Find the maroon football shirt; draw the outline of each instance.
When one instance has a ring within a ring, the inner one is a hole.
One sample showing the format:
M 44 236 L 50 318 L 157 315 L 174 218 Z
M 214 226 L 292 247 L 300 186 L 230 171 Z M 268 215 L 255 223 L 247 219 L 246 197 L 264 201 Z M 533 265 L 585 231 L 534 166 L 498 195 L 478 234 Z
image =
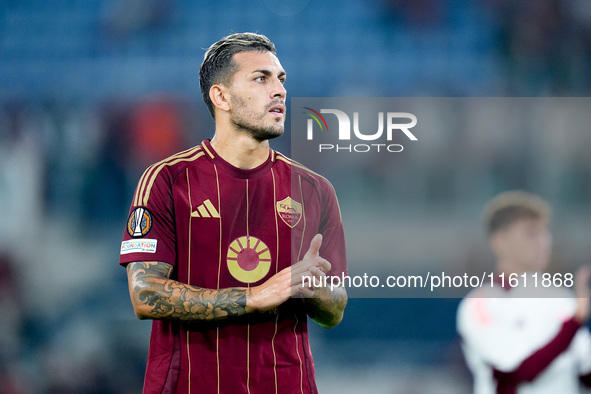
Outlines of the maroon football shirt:
M 277 272 L 302 259 L 316 233 L 324 234 L 319 255 L 333 264 L 329 276 L 347 274 L 344 236 L 339 207 L 334 190 L 327 180 L 272 149 L 266 162 L 253 169 L 247 170 L 236 168 L 219 157 L 206 139 L 201 145 L 170 157 L 149 167 L 142 176 L 135 193 L 121 249 L 120 264 L 138 261 L 162 261 L 174 266 L 172 279 L 195 286 L 214 289 L 260 285 Z M 308 340 L 306 313 L 302 299 L 291 299 L 272 312 L 251 314 L 218 322 L 184 323 L 168 320 L 153 320 L 152 331 L 143 393 L 302 393 L 317 393 L 313 361 Z

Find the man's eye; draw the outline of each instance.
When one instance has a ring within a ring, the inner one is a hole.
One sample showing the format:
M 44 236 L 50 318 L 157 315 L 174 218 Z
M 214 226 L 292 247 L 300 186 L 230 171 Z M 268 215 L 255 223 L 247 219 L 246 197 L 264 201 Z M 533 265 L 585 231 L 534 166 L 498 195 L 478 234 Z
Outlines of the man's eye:
M 263 82 L 265 79 L 265 77 L 264 76 L 260 76 L 256 78 L 255 77 L 255 81 L 259 82 Z

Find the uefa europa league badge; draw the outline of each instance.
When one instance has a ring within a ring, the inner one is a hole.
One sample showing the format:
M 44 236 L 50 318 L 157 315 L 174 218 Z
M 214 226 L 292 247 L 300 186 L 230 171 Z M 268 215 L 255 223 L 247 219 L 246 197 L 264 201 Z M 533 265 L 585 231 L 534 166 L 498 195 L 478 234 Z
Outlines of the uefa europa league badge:
M 138 207 L 133 210 L 128 218 L 127 229 L 128 234 L 132 237 L 142 237 L 148 234 L 152 226 L 152 215 L 147 209 L 142 207 Z

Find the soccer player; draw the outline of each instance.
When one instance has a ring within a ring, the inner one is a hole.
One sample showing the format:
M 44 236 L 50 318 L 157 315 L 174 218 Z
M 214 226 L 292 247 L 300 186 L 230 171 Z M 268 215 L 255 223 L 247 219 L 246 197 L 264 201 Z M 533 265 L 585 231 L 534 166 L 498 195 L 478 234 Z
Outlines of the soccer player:
M 579 393 L 581 383 L 588 385 L 591 380 L 591 340 L 589 332 L 585 325 L 589 317 L 589 270 L 585 267 L 578 272 L 574 280 L 576 298 L 564 288 L 542 288 L 540 276 L 536 288 L 531 275 L 524 284 L 521 274 L 541 273 L 548 266 L 551 250 L 551 235 L 549 231 L 550 206 L 536 195 L 519 191 L 501 193 L 489 203 L 486 212 L 486 222 L 490 245 L 497 259 L 497 274 L 505 274 L 504 288 L 499 284 L 491 288 L 482 288 L 472 291 L 460 304 L 457 317 L 457 323 L 465 358 L 474 378 L 474 393 L 479 394 L 543 394 L 566 394 Z M 508 278 L 512 273 L 520 282 L 513 281 L 513 288 L 508 283 Z
M 335 192 L 328 181 L 269 147 L 269 140 L 282 135 L 284 130 L 286 90 L 284 86 L 286 74 L 277 57 L 274 44 L 265 36 L 251 33 L 237 33 L 221 39 L 206 51 L 199 73 L 203 98 L 215 120 L 215 135 L 196 146 L 150 166 L 141 177 L 135 193 L 121 248 L 120 264 L 127 267 L 130 294 L 135 313 L 141 319 L 153 319 L 144 393 L 301 393 L 317 393 L 314 366 L 308 340 L 307 323 L 308 316 L 323 327 L 331 328 L 341 321 L 347 300 L 345 288 L 303 287 L 303 277 L 316 278 L 317 284 L 329 275 L 342 275 L 347 273 L 343 226 Z

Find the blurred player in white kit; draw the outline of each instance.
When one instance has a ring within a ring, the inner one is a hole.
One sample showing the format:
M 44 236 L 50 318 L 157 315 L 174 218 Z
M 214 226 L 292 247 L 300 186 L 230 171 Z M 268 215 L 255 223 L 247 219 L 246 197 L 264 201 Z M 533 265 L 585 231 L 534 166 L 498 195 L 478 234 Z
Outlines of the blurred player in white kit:
M 576 299 L 568 288 L 543 288 L 540 275 L 536 287 L 530 276 L 527 282 L 523 283 L 521 274 L 542 273 L 547 267 L 550 259 L 552 238 L 549 229 L 550 206 L 536 195 L 519 191 L 501 193 L 488 204 L 485 216 L 490 245 L 497 259 L 496 275 L 505 274 L 504 288 L 499 282 L 492 287 L 485 287 L 473 290 L 460 304 L 457 316 L 457 327 L 462 340 L 462 346 L 466 361 L 474 377 L 474 394 L 563 394 L 580 393 L 582 386 L 591 387 L 591 337 L 586 324 L 589 318 L 589 270 L 586 266 L 576 274 L 573 281 Z M 513 287 L 509 286 L 508 277 L 511 273 L 517 279 L 512 282 Z

